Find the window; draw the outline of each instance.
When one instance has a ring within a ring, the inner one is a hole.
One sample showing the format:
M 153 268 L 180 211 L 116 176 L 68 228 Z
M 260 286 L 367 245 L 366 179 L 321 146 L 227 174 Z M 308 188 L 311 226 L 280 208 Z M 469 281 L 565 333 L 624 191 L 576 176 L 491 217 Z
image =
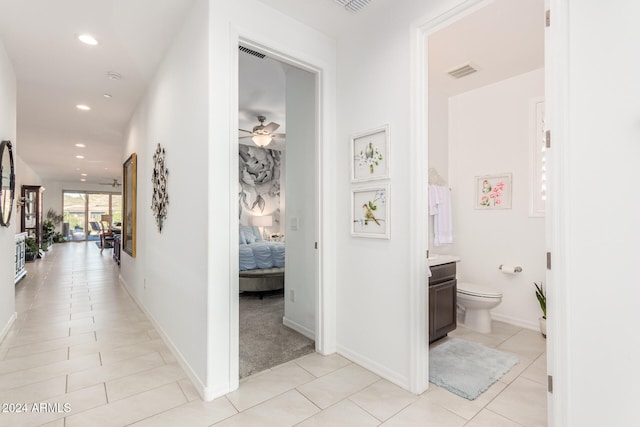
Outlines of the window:
M 543 217 L 545 214 L 545 209 L 547 185 L 546 178 L 546 147 L 544 118 L 545 106 L 543 98 L 538 98 L 531 101 L 530 108 L 530 208 L 530 216 L 537 217 Z
M 122 214 L 122 196 L 119 194 L 91 192 L 63 191 L 63 233 L 67 240 L 83 241 L 88 240 L 99 240 L 99 236 L 101 231 L 99 223 L 103 214 L 112 214 L 112 223 L 117 223 L 121 222 Z

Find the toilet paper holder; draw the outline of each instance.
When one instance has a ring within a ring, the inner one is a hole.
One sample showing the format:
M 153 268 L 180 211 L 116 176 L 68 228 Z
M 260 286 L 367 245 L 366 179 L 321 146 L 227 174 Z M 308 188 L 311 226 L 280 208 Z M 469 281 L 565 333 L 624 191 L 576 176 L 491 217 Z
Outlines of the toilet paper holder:
M 518 266 L 512 267 L 514 266 L 509 266 L 502 264 L 501 264 L 498 269 L 503 272 L 508 273 L 514 274 L 515 273 L 519 273 L 523 271 L 522 267 Z

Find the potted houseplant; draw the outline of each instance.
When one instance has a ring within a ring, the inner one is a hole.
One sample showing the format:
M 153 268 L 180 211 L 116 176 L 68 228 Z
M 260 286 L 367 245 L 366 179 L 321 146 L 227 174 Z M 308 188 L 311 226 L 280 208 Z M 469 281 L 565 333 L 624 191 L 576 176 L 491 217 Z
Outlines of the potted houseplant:
M 539 320 L 540 330 L 543 336 L 546 338 L 546 294 L 542 285 L 542 281 L 540 284 L 534 282 L 536 290 L 536 297 L 540 305 L 543 315 Z
M 55 234 L 55 226 L 52 220 L 44 220 L 42 228 L 43 228 L 42 243 L 42 249 L 47 250 L 49 246 L 51 246 L 53 242 L 53 238 Z
M 35 238 L 31 237 L 29 237 L 25 239 L 25 261 L 33 261 L 37 258 L 39 251 L 39 249 Z

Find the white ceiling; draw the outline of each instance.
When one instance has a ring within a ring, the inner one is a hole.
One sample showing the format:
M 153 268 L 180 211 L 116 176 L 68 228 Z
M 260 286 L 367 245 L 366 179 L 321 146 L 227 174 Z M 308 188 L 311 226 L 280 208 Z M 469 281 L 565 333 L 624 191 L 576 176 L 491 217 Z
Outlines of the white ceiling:
M 42 178 L 64 181 L 79 181 L 81 173 L 87 173 L 87 183 L 107 182 L 121 175 L 123 134 L 132 113 L 172 39 L 194 0 L 47 0 L 9 1 L 1 0 L 0 5 L 0 37 L 14 66 L 18 84 L 18 153 Z M 542 26 L 543 0 L 496 0 L 492 4 L 431 37 L 433 58 L 430 64 L 431 84 L 455 94 L 543 66 Z M 286 65 L 269 59 L 262 60 L 240 53 L 240 103 L 239 126 L 250 131 L 260 114 L 281 125 L 277 132 L 286 132 L 284 105 Z M 260 0 L 264 3 L 333 36 L 356 29 L 358 21 L 368 15 L 375 16 L 378 10 L 390 6 L 385 0 L 375 1 L 358 13 L 347 12 L 333 0 Z M 476 65 L 481 71 L 456 82 L 444 73 L 451 68 L 468 61 Z M 101 43 L 93 48 L 80 43 L 74 36 L 86 32 L 93 34 Z M 87 113 L 76 110 L 75 104 L 89 104 L 93 109 Z M 111 70 L 124 76 L 117 82 L 106 77 Z M 76 142 L 87 144 L 85 149 L 75 147 Z M 103 98 L 104 93 L 112 94 L 112 99 Z M 84 155 L 85 159 L 76 159 L 75 155 Z
M 429 37 L 429 89 L 448 97 L 509 78 L 544 66 L 544 0 L 494 0 L 492 3 L 437 32 Z M 454 79 L 446 73 L 450 70 L 470 62 L 479 71 L 459 79 Z
M 253 127 L 259 124 L 257 116 L 262 115 L 266 117 L 265 125 L 271 122 L 277 122 L 280 126 L 275 133 L 286 133 L 285 105 L 286 89 L 286 80 L 285 69 L 290 66 L 268 57 L 261 59 L 246 53 L 239 52 L 239 128 L 250 131 Z M 284 140 L 279 138 L 272 141 L 268 148 L 279 149 L 284 149 Z M 250 138 L 242 138 L 239 143 L 253 144 Z M 249 134 L 242 132 L 238 132 L 241 137 Z
M 81 173 L 86 173 L 88 183 L 108 182 L 121 175 L 123 133 L 134 110 L 175 32 L 184 19 L 193 0 L 30 0 L 0 2 L 0 38 L 13 64 L 17 80 L 17 152 L 42 178 L 66 181 L 79 181 Z M 93 47 L 82 44 L 75 37 L 81 33 L 91 33 L 101 44 Z M 111 71 L 122 74 L 121 81 L 110 80 L 106 74 Z M 74 107 L 78 104 L 88 104 L 93 110 L 84 113 Z M 86 144 L 86 148 L 75 148 L 76 143 Z M 110 99 L 103 97 L 104 92 L 113 95 Z M 76 159 L 75 155 L 85 155 L 84 160 Z

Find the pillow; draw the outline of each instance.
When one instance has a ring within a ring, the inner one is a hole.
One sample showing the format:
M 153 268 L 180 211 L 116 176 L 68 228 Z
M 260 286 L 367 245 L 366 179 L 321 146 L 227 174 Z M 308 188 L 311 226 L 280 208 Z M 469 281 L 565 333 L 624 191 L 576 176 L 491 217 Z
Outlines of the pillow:
M 240 231 L 239 234 L 239 243 L 240 245 L 244 245 L 247 244 L 245 234 L 243 231 Z
M 256 242 L 256 237 L 252 234 L 245 234 L 245 239 L 247 244 L 251 244 Z
M 240 225 L 240 231 L 242 231 L 243 232 L 245 236 L 245 240 L 249 243 L 259 242 L 263 240 L 259 229 L 257 226 L 248 226 Z M 249 242 L 250 236 L 253 236 L 254 238 L 253 242 Z
M 257 242 L 263 241 L 262 235 L 260 231 L 258 226 L 252 226 L 253 235 L 255 236 Z

